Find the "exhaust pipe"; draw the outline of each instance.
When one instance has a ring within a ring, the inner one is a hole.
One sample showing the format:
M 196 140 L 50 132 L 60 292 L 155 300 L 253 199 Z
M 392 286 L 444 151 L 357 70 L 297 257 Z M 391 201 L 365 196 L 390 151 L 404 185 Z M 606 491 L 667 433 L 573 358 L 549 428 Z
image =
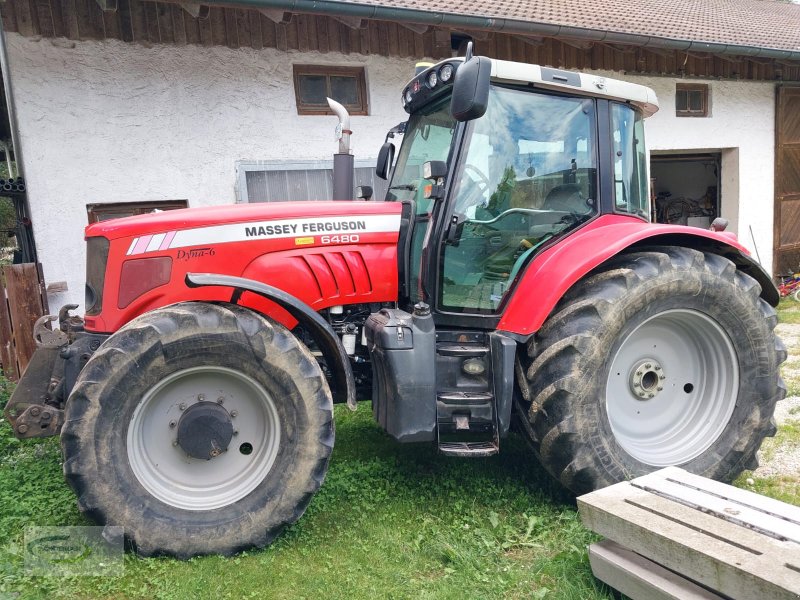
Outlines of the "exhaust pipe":
M 331 98 L 327 98 L 329 106 L 339 119 L 339 123 L 336 128 L 336 135 L 339 142 L 339 152 L 334 155 L 333 176 L 333 200 L 352 200 L 354 185 L 354 158 L 350 151 L 350 137 L 352 133 L 350 129 L 350 115 L 344 106 Z

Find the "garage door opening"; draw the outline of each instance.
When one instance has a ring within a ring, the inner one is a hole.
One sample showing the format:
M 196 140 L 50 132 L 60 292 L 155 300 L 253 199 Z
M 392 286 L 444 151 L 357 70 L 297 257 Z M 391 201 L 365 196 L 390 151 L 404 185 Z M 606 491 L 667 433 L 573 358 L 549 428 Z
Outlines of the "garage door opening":
M 657 222 L 708 228 L 713 220 L 720 215 L 720 189 L 721 155 L 717 153 L 694 154 L 650 155 L 652 193 L 655 200 L 655 217 Z

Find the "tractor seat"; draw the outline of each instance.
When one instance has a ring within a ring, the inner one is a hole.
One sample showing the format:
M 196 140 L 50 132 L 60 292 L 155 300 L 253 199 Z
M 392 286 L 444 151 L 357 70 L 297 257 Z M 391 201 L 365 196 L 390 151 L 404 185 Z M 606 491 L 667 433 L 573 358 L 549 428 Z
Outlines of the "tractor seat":
M 583 214 L 587 212 L 589 208 L 582 196 L 582 190 L 580 185 L 573 183 L 568 183 L 555 186 L 548 193 L 543 204 L 542 208 L 547 210 L 560 211 Z

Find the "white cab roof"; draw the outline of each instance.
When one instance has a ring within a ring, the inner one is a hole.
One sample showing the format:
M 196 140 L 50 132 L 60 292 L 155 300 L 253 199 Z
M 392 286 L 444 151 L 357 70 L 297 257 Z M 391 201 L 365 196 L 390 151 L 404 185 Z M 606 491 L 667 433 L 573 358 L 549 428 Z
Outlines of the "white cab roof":
M 600 97 L 628 102 L 640 108 L 646 118 L 658 111 L 659 105 L 655 92 L 649 87 L 598 75 L 559 70 L 530 64 L 492 59 L 492 80 L 500 82 L 532 84 L 536 87 L 563 91 L 575 94 L 584 94 L 595 97 Z

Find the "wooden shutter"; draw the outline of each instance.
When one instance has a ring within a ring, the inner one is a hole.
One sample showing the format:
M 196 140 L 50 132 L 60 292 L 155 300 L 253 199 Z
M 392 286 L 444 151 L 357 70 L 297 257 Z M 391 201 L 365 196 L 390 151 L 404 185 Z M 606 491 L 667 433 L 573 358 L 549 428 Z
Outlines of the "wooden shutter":
M 775 275 L 789 274 L 800 271 L 800 86 L 778 86 L 776 124 L 774 243 L 774 258 L 773 263 Z

